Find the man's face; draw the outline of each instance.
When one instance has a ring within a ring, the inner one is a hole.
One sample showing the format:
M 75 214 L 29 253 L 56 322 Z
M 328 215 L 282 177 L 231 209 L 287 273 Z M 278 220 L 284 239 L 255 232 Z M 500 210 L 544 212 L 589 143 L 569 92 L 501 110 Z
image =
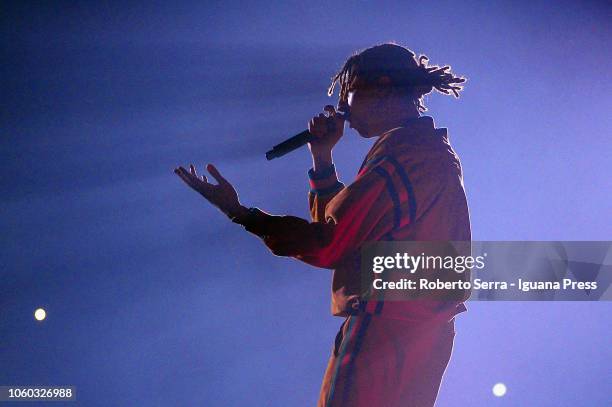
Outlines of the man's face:
M 376 133 L 378 128 L 377 124 L 384 109 L 385 101 L 380 89 L 372 86 L 366 86 L 363 82 L 356 80 L 350 85 L 347 99 L 344 103 L 350 113 L 349 122 L 349 127 L 353 128 L 363 137 L 367 138 L 380 135 Z M 342 107 L 342 102 L 340 102 L 338 107 Z

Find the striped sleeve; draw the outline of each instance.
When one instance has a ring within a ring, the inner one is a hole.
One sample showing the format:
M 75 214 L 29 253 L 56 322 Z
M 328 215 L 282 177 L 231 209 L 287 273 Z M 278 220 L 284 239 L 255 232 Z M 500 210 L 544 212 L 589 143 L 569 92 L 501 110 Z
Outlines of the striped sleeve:
M 338 180 L 337 174 L 334 166 L 332 163 L 331 166 L 321 171 L 315 172 L 312 168 L 308 171 L 308 175 L 310 187 L 308 198 L 310 213 L 312 221 L 324 221 L 324 215 L 326 206 L 341 190 L 345 188 L 344 184 Z
M 323 244 L 314 251 L 296 256 L 298 259 L 317 266 L 332 268 L 340 263 L 349 255 L 359 250 L 366 241 L 377 241 L 392 234 L 395 230 L 402 228 L 415 221 L 416 215 L 416 200 L 411 182 L 404 167 L 392 156 L 383 156 L 365 164 L 355 181 L 337 193 L 333 200 L 328 203 L 325 212 L 325 225 L 330 225 L 328 234 Z
M 412 205 L 416 202 L 409 180 L 400 164 L 390 157 L 385 157 L 365 167 L 354 182 L 347 186 L 338 189 L 332 200 L 327 203 L 324 213 L 318 215 L 325 218 L 311 222 L 292 216 L 274 216 L 260 212 L 257 217 L 259 226 L 255 228 L 245 225 L 247 229 L 263 238 L 264 242 L 274 254 L 293 257 L 312 265 L 324 268 L 335 268 L 351 255 L 358 251 L 365 242 L 378 240 L 413 221 L 416 208 Z
M 404 166 L 399 163 L 396 158 L 387 155 L 375 158 L 365 164 L 359 174 L 361 176 L 369 171 L 373 171 L 380 175 L 385 181 L 386 187 L 390 198 L 393 203 L 393 229 L 397 229 L 415 221 L 417 212 L 417 204 L 413 186 L 411 181 Z

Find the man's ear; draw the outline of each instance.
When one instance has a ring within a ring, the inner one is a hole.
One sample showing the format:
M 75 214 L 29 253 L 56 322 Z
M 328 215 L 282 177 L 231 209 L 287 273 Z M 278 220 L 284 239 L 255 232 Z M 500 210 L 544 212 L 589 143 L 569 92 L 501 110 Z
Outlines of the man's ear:
M 381 87 L 385 87 L 391 85 L 392 81 L 390 77 L 386 75 L 380 76 L 377 82 Z
M 391 86 L 392 82 L 390 76 L 381 76 L 377 81 L 377 85 L 374 89 L 374 93 L 379 102 L 377 104 L 379 108 L 384 107 L 388 102 L 393 93 L 393 87 Z
M 387 97 L 391 94 L 392 90 L 392 81 L 390 77 L 386 75 L 382 75 L 384 76 L 379 77 L 377 81 L 377 86 L 376 87 L 377 91 L 377 95 L 381 98 L 383 98 Z

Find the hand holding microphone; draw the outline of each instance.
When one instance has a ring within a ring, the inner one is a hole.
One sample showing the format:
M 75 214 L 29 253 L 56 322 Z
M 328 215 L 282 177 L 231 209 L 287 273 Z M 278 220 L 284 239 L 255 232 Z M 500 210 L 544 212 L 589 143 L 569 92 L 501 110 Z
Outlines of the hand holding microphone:
M 311 119 L 308 126 L 308 130 L 302 132 L 273 147 L 274 148 L 266 153 L 266 159 L 271 160 L 284 155 L 308 143 L 311 153 L 318 154 L 322 152 L 330 151 L 333 147 L 343 135 L 344 122 L 349 116 L 348 112 L 339 112 L 331 105 L 327 105 L 324 109 L 327 115 L 322 113 Z
M 336 112 L 335 108 L 331 105 L 327 105 L 323 110 L 328 114 L 326 115 L 322 113 L 311 119 L 308 125 L 308 130 L 312 136 L 308 143 L 309 148 L 312 154 L 326 153 L 332 150 L 343 134 L 345 116 Z

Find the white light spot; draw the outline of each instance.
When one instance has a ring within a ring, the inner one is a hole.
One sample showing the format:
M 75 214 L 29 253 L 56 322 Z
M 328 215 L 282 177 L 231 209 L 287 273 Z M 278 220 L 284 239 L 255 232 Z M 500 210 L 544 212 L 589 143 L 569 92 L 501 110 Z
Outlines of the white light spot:
M 493 386 L 492 390 L 493 394 L 497 397 L 502 397 L 506 394 L 507 390 L 506 385 L 503 383 L 497 383 Z
M 36 319 L 36 320 L 41 321 L 45 319 L 46 317 L 46 312 L 44 309 L 40 308 L 39 308 L 35 310 L 34 315 Z

